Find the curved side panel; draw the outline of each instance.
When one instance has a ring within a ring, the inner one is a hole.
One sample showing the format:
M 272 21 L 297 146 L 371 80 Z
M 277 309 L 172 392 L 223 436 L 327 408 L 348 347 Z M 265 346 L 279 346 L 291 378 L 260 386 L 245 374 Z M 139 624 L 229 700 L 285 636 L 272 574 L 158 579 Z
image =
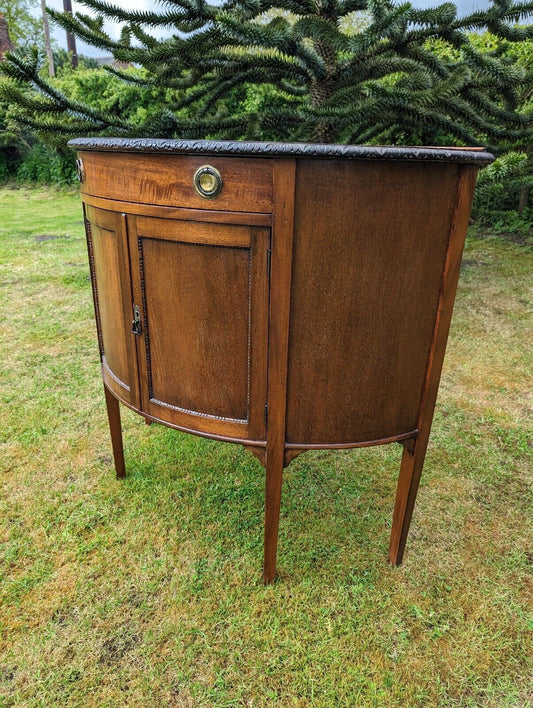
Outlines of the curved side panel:
M 86 229 L 101 358 L 103 379 L 109 389 L 133 405 L 138 405 L 138 386 L 135 362 L 135 347 L 131 331 L 131 291 L 124 216 L 116 212 L 106 211 L 85 205 Z
M 454 164 L 396 164 L 301 161 L 298 166 L 291 310 L 286 441 L 295 448 L 316 445 L 352 444 L 404 437 L 416 430 L 439 301 L 443 274 L 461 168 Z M 327 211 L 318 207 L 326 202 Z

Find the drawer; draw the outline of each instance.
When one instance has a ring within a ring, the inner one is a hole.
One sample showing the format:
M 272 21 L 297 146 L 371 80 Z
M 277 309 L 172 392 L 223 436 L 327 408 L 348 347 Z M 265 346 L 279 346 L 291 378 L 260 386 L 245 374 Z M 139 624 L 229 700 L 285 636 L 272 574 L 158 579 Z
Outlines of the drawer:
M 155 154 L 149 156 L 145 154 L 78 151 L 78 158 L 82 161 L 84 178 L 81 187 L 82 193 L 111 200 L 166 206 L 213 210 L 270 213 L 272 209 L 272 161 L 262 158 L 243 158 Z M 199 170 L 205 166 L 211 167 L 203 181 L 204 186 L 210 187 L 218 172 L 222 181 L 222 188 L 216 197 L 201 196 L 195 187 L 195 175 L 200 176 Z

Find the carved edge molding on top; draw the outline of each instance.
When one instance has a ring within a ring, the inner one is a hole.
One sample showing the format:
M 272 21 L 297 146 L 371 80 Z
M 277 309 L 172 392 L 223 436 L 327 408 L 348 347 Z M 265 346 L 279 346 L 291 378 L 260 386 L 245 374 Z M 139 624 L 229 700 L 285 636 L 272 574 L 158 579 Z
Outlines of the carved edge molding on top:
M 226 141 L 132 138 L 79 138 L 69 141 L 68 145 L 74 149 L 125 152 L 169 153 L 182 154 L 209 154 L 276 157 L 303 157 L 347 159 L 434 161 L 452 161 L 471 164 L 484 165 L 491 163 L 495 158 L 492 154 L 478 148 L 380 146 L 341 145 L 333 144 L 256 142 L 246 141 Z

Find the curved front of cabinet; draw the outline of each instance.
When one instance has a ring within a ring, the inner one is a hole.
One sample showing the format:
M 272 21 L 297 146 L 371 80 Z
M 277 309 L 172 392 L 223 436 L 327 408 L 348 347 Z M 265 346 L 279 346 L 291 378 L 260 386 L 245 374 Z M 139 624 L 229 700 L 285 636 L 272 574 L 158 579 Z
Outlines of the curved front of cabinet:
M 265 409 L 267 394 L 268 274 L 269 228 L 239 224 L 152 217 L 111 211 L 86 204 L 87 229 L 104 380 L 109 389 L 124 402 L 148 417 L 176 428 L 218 438 L 255 443 L 266 439 Z M 128 206 L 131 212 L 142 211 L 142 207 Z

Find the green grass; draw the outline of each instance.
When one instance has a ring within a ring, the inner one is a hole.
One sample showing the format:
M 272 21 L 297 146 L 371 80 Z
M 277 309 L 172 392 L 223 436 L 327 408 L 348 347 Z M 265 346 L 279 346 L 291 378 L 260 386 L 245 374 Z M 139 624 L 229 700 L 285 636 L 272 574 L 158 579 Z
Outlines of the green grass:
M 526 245 L 478 234 L 469 239 L 431 442 L 403 567 L 394 569 L 385 560 L 401 447 L 304 454 L 285 471 L 279 553 L 280 581 L 267 588 L 261 582 L 264 473 L 258 462 L 241 448 L 183 435 L 160 426 L 147 427 L 139 417 L 123 409 L 128 478 L 115 481 L 101 385 L 79 198 L 61 191 L 0 190 L 0 483 L 0 707 L 59 708 L 287 706 L 294 707 L 463 707 L 526 708 L 533 705 L 533 568 L 532 489 L 533 447 L 532 390 L 533 250 Z

